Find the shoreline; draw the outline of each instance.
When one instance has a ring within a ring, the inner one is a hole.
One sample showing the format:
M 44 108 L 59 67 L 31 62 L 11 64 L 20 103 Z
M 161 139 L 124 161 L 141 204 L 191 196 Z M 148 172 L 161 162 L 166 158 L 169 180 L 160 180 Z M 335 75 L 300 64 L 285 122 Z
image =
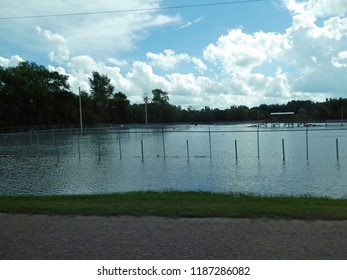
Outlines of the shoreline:
M 236 194 L 199 193 L 193 192 L 133 192 L 129 193 L 91 195 L 67 195 L 45 196 L 0 196 L 0 213 L 35 214 L 53 215 L 112 216 L 132 216 L 136 217 L 155 216 L 159 217 L 188 218 L 265 218 L 311 220 L 347 220 L 347 199 L 337 199 L 306 197 L 266 197 Z

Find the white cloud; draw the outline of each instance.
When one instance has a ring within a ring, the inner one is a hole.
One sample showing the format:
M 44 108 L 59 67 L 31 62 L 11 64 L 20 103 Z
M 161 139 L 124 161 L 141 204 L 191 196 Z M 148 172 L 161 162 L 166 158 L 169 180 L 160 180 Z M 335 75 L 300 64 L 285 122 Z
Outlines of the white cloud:
M 126 74 L 126 78 L 130 83 L 130 90 L 134 93 L 141 96 L 146 93 L 150 93 L 152 89 L 156 88 L 160 88 L 166 90 L 168 87 L 168 83 L 165 77 L 155 74 L 152 67 L 146 63 L 141 61 L 135 61 L 132 66 L 132 70 Z
M 0 56 L 0 67 L 14 67 L 18 65 L 19 63 L 24 61 L 20 56 L 16 55 L 15 55 L 8 59 Z
M 218 65 L 221 65 L 224 72 L 227 73 L 244 71 L 251 72 L 256 67 L 261 65 L 268 60 L 274 59 L 283 54 L 286 49 L 290 47 L 289 42 L 283 35 L 272 33 L 257 32 L 251 35 L 245 33 L 240 29 L 234 29 L 229 31 L 227 35 L 224 35 L 219 38 L 216 44 L 210 44 L 204 51 L 204 58 L 209 61 Z
M 61 47 L 64 43 L 71 56 L 84 55 L 89 55 L 95 57 L 112 57 L 116 54 L 133 50 L 135 48 L 138 41 L 148 37 L 152 29 L 180 22 L 181 18 L 177 15 L 169 16 L 156 11 L 149 10 L 133 13 L 108 13 L 84 16 L 68 16 L 45 18 L 34 18 L 29 20 L 7 21 L 2 22 L 2 28 L 15 31 L 8 34 L 11 38 L 11 42 L 18 42 L 18 44 L 27 44 L 26 48 L 34 50 L 41 49 L 46 49 L 39 40 L 41 39 L 32 36 L 32 31 L 38 25 L 37 32 L 44 38 L 52 43 L 58 43 Z M 30 1 L 30 5 L 24 0 L 17 0 L 15 1 L 7 1 L 6 4 L 1 6 L 1 14 L 9 16 L 34 15 L 61 14 L 70 14 L 84 12 L 128 10 L 141 9 L 154 9 L 160 7 L 161 0 L 144 1 L 140 0 L 116 1 L 101 1 L 81 0 L 69 1 L 68 3 L 64 0 L 54 0 L 46 1 L 34 0 Z M 66 58 L 67 52 L 61 57 L 63 50 L 54 48 L 50 54 L 50 58 L 58 61 Z
M 291 74 L 290 81 L 294 92 L 309 93 L 314 96 L 323 94 L 327 97 L 342 95 L 347 90 L 347 86 L 344 82 L 346 75 L 343 70 L 347 61 L 344 58 L 347 42 L 347 18 L 333 17 L 327 19 L 323 21 L 318 26 L 317 18 L 313 16 L 309 13 L 293 16 L 293 25 L 287 29 L 285 35 L 290 41 L 292 47 L 285 52 L 284 59 L 281 61 L 291 68 Z
M 200 72 L 200 73 L 204 73 L 207 69 L 207 66 L 202 60 L 195 57 L 191 57 L 191 56 L 185 53 L 177 54 L 173 50 L 169 49 L 163 51 L 163 53 L 156 54 L 150 52 L 146 54 L 146 56 L 150 61 L 150 65 L 166 71 L 173 70 L 178 66 L 178 64 L 185 62 L 186 63 L 193 63 L 196 70 Z
M 168 89 L 170 93 L 174 96 L 171 98 L 173 102 L 176 101 L 181 105 L 185 107 L 192 105 L 199 105 L 200 108 L 205 101 L 205 105 L 206 104 L 210 103 L 209 97 L 211 93 L 213 96 L 216 89 L 216 85 L 214 81 L 207 77 L 203 76 L 196 76 L 192 74 L 173 73 L 167 76 L 168 85 Z
M 151 65 L 155 67 L 157 67 L 164 70 L 171 70 L 175 68 L 177 64 L 178 64 L 182 62 L 186 62 L 190 60 L 190 56 L 189 55 L 184 53 L 182 54 L 176 54 L 175 51 L 171 50 L 172 49 L 170 49 L 164 50 L 164 53 L 155 54 L 150 52 L 146 54 L 147 58 L 151 60 Z
M 155 88 L 161 88 L 169 92 L 170 100 L 173 104 L 198 108 L 206 106 L 224 108 L 234 105 L 256 106 L 263 103 L 284 103 L 293 99 L 310 99 L 318 102 L 328 97 L 340 97 L 347 92 L 346 74 L 347 62 L 347 19 L 343 14 L 347 12 L 347 1 L 306 0 L 308 1 L 285 0 L 284 4 L 292 14 L 293 23 L 280 33 L 262 31 L 249 33 L 240 28 L 230 30 L 201 50 L 202 53 L 177 52 L 173 49 L 164 49 L 158 53 L 147 51 L 146 57 L 126 58 L 121 54 L 133 50 L 139 41 L 149 36 L 152 28 L 161 27 L 182 21 L 179 15 L 169 16 L 152 11 L 111 15 L 98 15 L 87 17 L 71 17 L 45 20 L 40 22 L 34 21 L 37 38 L 31 41 L 34 46 L 45 50 L 54 65 L 50 65 L 49 69 L 68 76 L 73 91 L 77 92 L 78 87 L 89 92 L 89 79 L 93 70 L 108 75 L 116 91 L 123 91 L 132 102 L 142 102 L 144 93 L 150 93 Z M 160 0 L 145 1 L 135 0 L 111 2 L 105 2 L 75 0 L 68 10 L 64 0 L 41 1 L 35 0 L 24 14 L 42 14 L 52 8 L 52 13 L 81 11 L 82 7 L 86 11 L 160 7 Z M 0 57 L 0 66 L 16 66 L 22 59 L 18 55 L 10 58 Z M 15 2 L 25 6 L 24 0 L 8 2 L 9 7 L 23 13 L 22 7 Z M 180 27 L 187 27 L 203 19 L 199 18 Z M 7 6 L 3 8 L 11 15 L 11 10 Z M 15 28 L 17 33 L 21 29 Z
M 178 29 L 176 30 L 188 28 L 189 27 L 197 23 L 198 23 L 204 19 L 204 17 L 200 17 L 192 21 L 190 21 L 182 25 L 175 29 Z
M 108 60 L 106 61 L 116 66 L 122 67 L 123 66 L 127 66 L 128 64 L 129 63 L 125 60 L 120 60 L 113 58 L 110 57 L 110 58 L 105 59 Z
M 331 61 L 332 65 L 337 68 L 347 68 L 347 51 L 341 51 L 338 55 L 337 57 L 333 57 Z
M 288 10 L 295 14 L 308 14 L 321 17 L 333 16 L 337 15 L 342 16 L 347 13 L 347 2 L 344 0 L 305 0 L 301 1 L 295 0 L 285 0 L 283 1 Z
M 65 38 L 61 35 L 53 32 L 49 30 L 42 30 L 42 28 L 38 26 L 37 25 L 36 30 L 37 32 L 50 42 L 54 50 L 50 51 L 48 55 L 48 56 L 50 60 L 61 64 L 62 63 L 69 60 L 70 56 L 70 52 L 67 46 L 66 47 L 66 42 Z
M 208 70 L 207 66 L 202 60 L 195 57 L 194 57 L 191 59 L 194 64 L 195 64 L 195 68 L 201 73 L 203 73 Z
M 170 24 L 180 22 L 180 16 L 169 16 L 149 11 L 146 12 L 128 13 L 107 14 L 83 18 L 77 23 L 73 23 L 69 25 L 67 31 L 63 33 L 65 38 L 69 39 L 71 52 L 75 53 L 80 50 L 82 44 L 86 54 L 97 56 L 103 56 L 108 53 L 111 55 L 134 50 L 137 42 L 148 37 L 151 29 L 165 26 Z M 114 10 L 123 9 L 136 9 L 155 8 L 159 7 L 160 0 L 147 1 L 133 0 L 127 1 L 113 1 L 111 6 L 114 6 Z M 110 10 L 110 4 L 108 1 L 103 5 L 105 10 Z M 101 6 L 93 9 L 96 10 L 102 10 Z M 98 4 L 104 2 L 97 2 Z

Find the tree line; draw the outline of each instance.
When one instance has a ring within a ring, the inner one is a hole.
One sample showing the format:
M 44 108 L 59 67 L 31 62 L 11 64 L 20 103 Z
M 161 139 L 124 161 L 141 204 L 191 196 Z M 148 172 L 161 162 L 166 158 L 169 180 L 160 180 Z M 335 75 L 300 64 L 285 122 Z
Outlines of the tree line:
M 344 119 L 344 110 L 347 116 L 347 99 L 328 99 L 324 102 L 313 102 L 309 100 L 294 100 L 282 105 L 277 104 L 269 105 L 263 104 L 257 107 L 248 108 L 247 106 L 232 106 L 225 110 L 207 107 L 197 110 L 192 107 L 184 108 L 169 103 L 169 93 L 161 89 L 153 89 L 150 95 L 144 95 L 142 104 L 131 104 L 126 95 L 114 88 L 109 77 L 96 71 L 92 72 L 92 76 L 89 80 L 90 92 L 82 91 L 78 96 L 71 91 L 67 76 L 54 71 L 50 71 L 45 67 L 32 62 L 22 62 L 14 67 L 0 67 L 0 128 L 9 127 L 35 125 L 70 125 L 79 123 L 79 104 L 80 100 L 83 110 L 83 121 L 88 124 L 107 123 L 121 124 L 132 123 L 172 123 L 176 122 L 191 123 L 228 122 L 268 120 L 272 112 L 295 112 L 294 118 L 301 120 L 311 120 Z

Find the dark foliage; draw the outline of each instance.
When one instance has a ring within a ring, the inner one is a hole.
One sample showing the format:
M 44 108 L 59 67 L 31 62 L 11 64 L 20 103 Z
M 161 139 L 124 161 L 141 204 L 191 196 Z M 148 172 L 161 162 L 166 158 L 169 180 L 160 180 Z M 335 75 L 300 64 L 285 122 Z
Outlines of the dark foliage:
M 161 89 L 153 89 L 151 98 L 146 96 L 142 104 L 131 104 L 125 94 L 121 92 L 116 93 L 109 77 L 94 71 L 90 80 L 91 93 L 81 92 L 81 98 L 84 123 L 94 124 L 99 123 L 145 123 L 145 107 L 147 107 L 147 118 L 149 123 L 170 123 L 175 122 L 196 123 L 229 122 L 268 120 L 272 112 L 295 112 L 294 119 L 305 121 L 314 120 L 320 121 L 329 119 L 334 120 L 344 119 L 344 110 L 347 111 L 347 99 L 328 99 L 324 102 L 317 103 L 307 100 L 294 100 L 282 105 L 275 104 L 271 105 L 263 104 L 257 107 L 249 108 L 245 106 L 231 106 L 227 109 L 213 109 L 207 106 L 200 110 L 196 110 L 191 107 L 184 109 L 169 103 L 169 93 Z M 22 62 L 16 67 L 0 68 L 0 127 L 7 127 L 31 125 L 44 125 L 77 124 L 79 120 L 79 96 L 73 93 L 70 89 L 67 76 L 49 70 L 43 66 L 28 62 Z

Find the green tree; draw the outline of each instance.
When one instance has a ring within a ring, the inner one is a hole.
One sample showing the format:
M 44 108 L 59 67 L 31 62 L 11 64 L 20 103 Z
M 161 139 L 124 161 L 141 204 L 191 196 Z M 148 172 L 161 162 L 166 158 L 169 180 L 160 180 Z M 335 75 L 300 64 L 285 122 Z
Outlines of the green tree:
M 161 123 L 172 122 L 174 117 L 172 107 L 169 103 L 169 97 L 167 92 L 162 90 L 163 89 L 156 89 L 152 90 L 152 103 L 147 106 L 148 118 L 151 122 L 157 123 Z
M 110 117 L 111 117 L 111 122 L 116 123 L 124 123 L 128 122 L 129 118 L 130 102 L 127 98 L 127 96 L 121 92 L 119 92 L 114 94 L 113 98 L 110 100 L 108 109 Z
M 152 90 L 152 92 L 153 97 L 152 98 L 152 103 L 161 105 L 165 104 L 169 104 L 169 97 L 167 92 L 162 90 L 163 89 L 156 89 Z
M 92 78 L 89 78 L 90 88 L 91 86 L 91 92 L 90 92 L 94 107 L 94 111 L 97 117 L 97 122 L 109 122 L 109 117 L 107 113 L 107 109 L 109 104 L 110 99 L 112 96 L 114 91 L 114 87 L 111 83 L 110 79 L 107 75 L 101 74 L 96 71 L 92 71 Z
M 71 121 L 75 116 L 75 111 L 72 105 L 70 108 L 67 104 L 71 104 L 75 101 L 76 97 L 70 90 L 68 82 L 68 77 L 57 72 L 50 71 L 43 66 L 40 66 L 35 63 L 21 62 L 16 67 L 0 68 L 0 101 L 1 106 L 0 110 L 1 114 L 0 117 L 2 125 L 12 126 L 17 125 L 23 125 L 63 123 Z M 63 115 L 57 111 L 56 106 L 57 101 L 67 106 Z

